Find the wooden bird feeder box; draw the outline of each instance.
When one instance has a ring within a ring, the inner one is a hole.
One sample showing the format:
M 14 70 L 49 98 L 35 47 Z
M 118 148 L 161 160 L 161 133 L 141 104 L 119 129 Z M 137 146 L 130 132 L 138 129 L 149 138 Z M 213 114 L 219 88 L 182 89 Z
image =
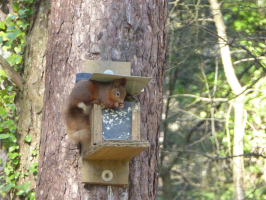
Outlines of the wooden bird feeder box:
M 149 147 L 149 142 L 146 140 L 141 140 L 140 131 L 141 120 L 140 119 L 140 103 L 133 99 L 134 100 L 124 101 L 124 109 L 112 109 L 103 107 L 95 104 L 86 108 L 86 112 L 89 113 L 91 125 L 91 140 L 82 142 L 82 183 L 113 185 L 128 185 L 129 165 L 129 161 L 134 157 Z M 84 73 L 77 74 L 77 81 L 83 79 L 89 79 L 101 82 L 111 82 L 116 79 L 125 78 L 127 79 L 126 89 L 128 94 L 134 95 L 139 94 L 152 78 L 142 77 L 130 76 L 131 68 L 130 63 L 125 62 L 92 61 L 88 60 L 84 62 Z

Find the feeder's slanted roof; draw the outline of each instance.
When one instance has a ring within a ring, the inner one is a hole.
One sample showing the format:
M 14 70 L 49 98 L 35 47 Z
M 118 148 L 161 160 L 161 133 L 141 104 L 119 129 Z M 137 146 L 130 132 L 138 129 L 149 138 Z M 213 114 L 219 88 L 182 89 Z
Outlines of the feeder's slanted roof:
M 151 79 L 150 77 L 131 76 L 116 75 L 108 74 L 97 73 L 93 73 L 89 80 L 92 80 L 102 82 L 111 82 L 117 79 L 125 78 L 127 81 L 126 87 L 127 93 L 132 94 L 140 94 L 143 88 L 145 88 Z

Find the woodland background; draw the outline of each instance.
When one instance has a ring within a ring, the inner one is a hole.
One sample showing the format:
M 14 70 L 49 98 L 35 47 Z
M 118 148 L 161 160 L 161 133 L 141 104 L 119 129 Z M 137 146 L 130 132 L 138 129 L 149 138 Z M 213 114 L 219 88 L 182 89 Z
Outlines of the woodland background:
M 237 1 L 227 0 L 218 2 L 213 0 L 181 0 L 173 1 L 169 0 L 168 5 L 167 36 L 167 66 L 165 73 L 161 131 L 159 139 L 160 154 L 159 167 L 158 199 L 166 200 L 177 199 L 185 200 L 194 199 L 210 200 L 217 199 L 266 199 L 266 164 L 265 160 L 266 134 L 266 80 L 265 76 L 266 70 L 265 48 L 266 34 L 266 0 L 257 0 Z M 7 199 L 10 192 L 22 198 L 29 199 L 35 199 L 35 190 L 38 162 L 38 139 L 31 137 L 38 130 L 24 130 L 26 119 L 18 119 L 16 114 L 22 111 L 16 102 L 21 102 L 21 96 L 16 95 L 21 84 L 21 80 L 17 80 L 16 87 L 7 79 L 9 71 L 1 57 L 0 82 L 0 132 L 1 148 L 0 167 L 1 179 L 0 194 Z M 28 29 L 31 28 L 30 23 L 34 15 L 34 0 L 21 0 L 12 2 L 1 1 L 0 41 L 2 45 L 1 54 L 18 73 L 30 74 L 30 70 L 22 66 L 28 62 L 29 54 L 26 50 Z M 39 105 L 35 104 L 31 108 L 28 101 L 24 106 L 30 107 L 30 111 L 40 118 L 42 98 Z M 44 56 L 45 52 L 37 51 L 36 56 L 40 56 L 40 64 L 35 66 L 45 66 Z M 37 76 L 26 80 L 34 83 L 43 78 L 43 72 Z M 46 40 L 35 38 L 39 46 L 46 44 Z M 43 94 L 44 85 L 37 85 L 38 93 Z M 39 19 L 45 18 L 47 11 L 44 3 L 43 16 Z M 36 123 L 36 129 L 41 128 L 37 121 L 31 120 L 32 124 Z M 47 35 L 44 23 L 42 31 L 43 36 Z M 30 96 L 35 99 L 34 91 Z M 25 157 L 26 151 L 29 156 Z
M 165 83 L 162 126 L 160 138 L 159 188 L 158 189 L 159 199 L 235 199 L 266 199 L 266 164 L 265 159 L 266 131 L 266 80 L 265 76 L 266 68 L 265 50 L 266 32 L 266 0 L 250 1 L 237 1 L 227 0 L 219 2 L 220 8 L 212 6 L 214 1 L 201 0 L 185 1 L 169 1 L 167 52 L 167 61 L 168 65 L 165 74 Z M 217 19 L 213 13 L 220 10 L 222 14 L 222 20 L 227 30 L 217 26 Z M 242 118 L 240 122 L 234 119 L 239 102 L 243 105 L 240 111 Z M 228 44 L 230 52 L 222 51 Z M 228 72 L 230 61 L 234 70 Z M 240 85 L 240 90 L 236 91 L 235 85 Z M 240 124 L 242 131 L 234 128 Z M 243 191 L 236 194 L 236 186 L 238 191 Z M 234 158 L 241 158 L 235 162 Z M 237 171 L 236 167 L 242 169 Z M 235 71 L 235 77 L 232 76 Z

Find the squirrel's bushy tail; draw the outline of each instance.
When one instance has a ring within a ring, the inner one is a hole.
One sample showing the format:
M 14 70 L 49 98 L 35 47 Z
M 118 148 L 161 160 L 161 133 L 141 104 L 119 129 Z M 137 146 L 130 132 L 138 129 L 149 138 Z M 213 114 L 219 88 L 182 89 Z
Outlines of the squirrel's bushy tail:
M 63 119 L 65 123 L 67 132 L 67 135 L 69 140 L 74 142 L 77 143 L 81 142 L 85 140 L 90 140 L 91 130 L 90 128 L 89 117 L 87 114 L 85 114 L 83 109 L 76 106 L 72 106 L 69 102 L 66 102 L 64 105 L 62 115 L 63 113 Z

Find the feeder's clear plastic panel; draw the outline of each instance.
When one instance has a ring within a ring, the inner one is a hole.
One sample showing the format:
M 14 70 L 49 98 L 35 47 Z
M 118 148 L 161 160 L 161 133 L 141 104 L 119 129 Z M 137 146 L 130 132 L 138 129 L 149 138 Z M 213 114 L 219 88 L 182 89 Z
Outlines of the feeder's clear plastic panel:
M 124 108 L 122 109 L 115 109 L 103 108 L 102 111 L 102 128 L 103 140 L 131 140 L 132 124 L 132 112 L 133 106 L 137 103 L 133 102 L 124 102 Z

